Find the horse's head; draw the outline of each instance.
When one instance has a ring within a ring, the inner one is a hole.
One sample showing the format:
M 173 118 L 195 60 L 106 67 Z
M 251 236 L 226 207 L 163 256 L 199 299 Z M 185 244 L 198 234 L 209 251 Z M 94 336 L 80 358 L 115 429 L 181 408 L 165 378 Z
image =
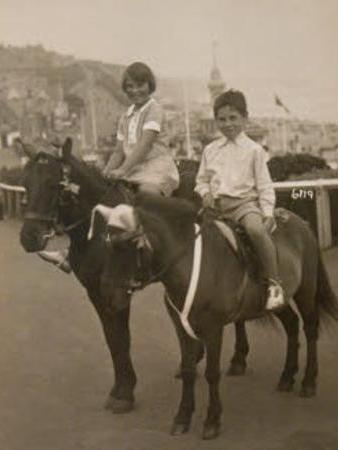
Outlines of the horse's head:
M 26 190 L 26 200 L 23 226 L 21 230 L 21 242 L 26 251 L 31 252 L 42 250 L 45 246 L 53 226 L 56 222 L 59 198 L 62 183 L 64 175 L 62 162 L 58 157 L 48 153 L 40 152 L 30 158 L 24 169 L 23 174 L 23 184 Z
M 35 153 L 31 148 L 26 153 L 29 159 L 23 170 L 23 185 L 26 189 L 25 198 L 25 203 L 24 222 L 21 231 L 21 242 L 25 250 L 29 252 L 41 251 L 46 245 L 49 237 L 54 234 L 54 230 L 58 228 L 60 216 L 60 207 L 69 203 L 73 197 L 74 193 L 70 191 L 70 178 L 71 168 L 68 161 L 70 156 L 72 142 L 67 138 L 62 148 L 50 146 Z

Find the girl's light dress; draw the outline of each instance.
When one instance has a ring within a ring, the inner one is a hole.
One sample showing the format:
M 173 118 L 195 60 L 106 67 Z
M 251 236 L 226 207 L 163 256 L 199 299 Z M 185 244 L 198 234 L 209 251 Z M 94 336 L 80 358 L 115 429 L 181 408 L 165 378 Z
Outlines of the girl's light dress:
M 126 156 L 130 155 L 134 150 L 140 140 L 144 130 L 152 130 L 158 132 L 151 149 L 146 155 L 145 160 L 133 167 L 132 171 L 124 179 L 141 184 L 152 184 L 158 186 L 164 195 L 169 196 L 179 186 L 179 174 L 173 158 L 170 153 L 163 127 L 164 114 L 161 105 L 154 99 L 152 98 L 139 109 L 135 109 L 135 105 L 130 106 L 120 119 L 118 128 L 117 139 L 122 142 L 124 152 Z

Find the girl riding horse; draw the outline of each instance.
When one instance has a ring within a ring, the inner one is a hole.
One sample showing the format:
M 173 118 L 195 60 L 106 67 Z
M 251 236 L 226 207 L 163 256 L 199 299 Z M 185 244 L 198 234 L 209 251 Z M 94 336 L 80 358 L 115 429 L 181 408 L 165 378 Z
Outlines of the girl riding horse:
M 156 89 L 156 81 L 154 75 L 149 67 L 143 63 L 137 62 L 127 67 L 122 78 L 122 90 L 126 93 L 131 105 L 121 118 L 118 126 L 117 139 L 117 145 L 115 150 L 103 171 L 104 177 L 116 179 L 123 179 L 138 185 L 138 190 L 142 192 L 151 192 L 169 196 L 179 185 L 179 174 L 167 144 L 164 127 L 164 114 L 161 106 L 152 96 Z M 67 251 L 58 252 L 44 251 L 38 254 L 43 259 L 54 264 L 62 270 L 69 273 L 71 269 L 68 263 Z

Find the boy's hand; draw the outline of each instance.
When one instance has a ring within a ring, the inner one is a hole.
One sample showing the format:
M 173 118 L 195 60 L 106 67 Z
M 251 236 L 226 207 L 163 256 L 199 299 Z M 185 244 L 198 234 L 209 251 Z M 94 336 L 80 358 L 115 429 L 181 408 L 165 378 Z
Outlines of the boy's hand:
M 106 176 L 108 178 L 114 179 L 118 179 L 123 178 L 124 175 L 125 177 L 125 171 L 122 169 L 120 167 L 109 172 Z
M 214 206 L 214 199 L 211 193 L 208 193 L 203 196 L 202 203 L 204 208 L 213 208 Z
M 270 216 L 266 216 L 265 218 L 264 216 L 263 222 L 264 226 L 268 233 L 273 233 L 277 227 L 277 225 L 274 217 Z

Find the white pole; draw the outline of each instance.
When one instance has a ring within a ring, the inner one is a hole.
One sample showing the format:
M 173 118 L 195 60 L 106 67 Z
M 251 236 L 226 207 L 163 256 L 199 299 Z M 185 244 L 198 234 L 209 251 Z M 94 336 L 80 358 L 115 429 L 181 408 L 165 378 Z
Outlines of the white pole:
M 187 87 L 186 80 L 184 80 L 183 83 L 183 89 L 184 105 L 185 121 L 186 139 L 186 143 L 187 157 L 191 159 L 193 156 L 192 148 L 191 143 L 190 122 L 189 111 L 189 100 Z
M 89 82 L 89 92 L 88 90 L 89 101 L 91 116 L 92 128 L 93 140 L 94 150 L 97 150 L 97 140 L 98 142 L 97 136 L 97 132 L 96 111 L 95 104 L 94 102 L 92 88 L 93 84 L 93 80 L 91 76 L 90 75 Z
M 98 140 L 97 135 L 97 130 L 96 113 L 92 89 L 94 83 L 92 73 L 91 74 L 87 68 L 86 68 L 84 64 L 81 64 L 81 65 L 83 69 L 87 80 L 88 86 L 88 99 L 90 112 L 92 129 L 93 142 L 94 150 L 97 150 L 97 144 Z
M 80 112 L 80 116 L 81 134 L 81 144 L 82 150 L 85 150 L 87 146 L 86 140 L 85 121 L 85 113 L 84 109 L 81 108 Z
M 330 146 L 330 141 L 329 136 L 327 132 L 326 126 L 324 122 L 320 122 L 321 131 L 322 137 L 320 145 L 324 147 L 329 146 Z
M 288 149 L 287 129 L 286 119 L 287 118 L 283 118 L 282 126 L 282 130 L 283 146 L 283 152 L 286 153 L 287 153 Z

